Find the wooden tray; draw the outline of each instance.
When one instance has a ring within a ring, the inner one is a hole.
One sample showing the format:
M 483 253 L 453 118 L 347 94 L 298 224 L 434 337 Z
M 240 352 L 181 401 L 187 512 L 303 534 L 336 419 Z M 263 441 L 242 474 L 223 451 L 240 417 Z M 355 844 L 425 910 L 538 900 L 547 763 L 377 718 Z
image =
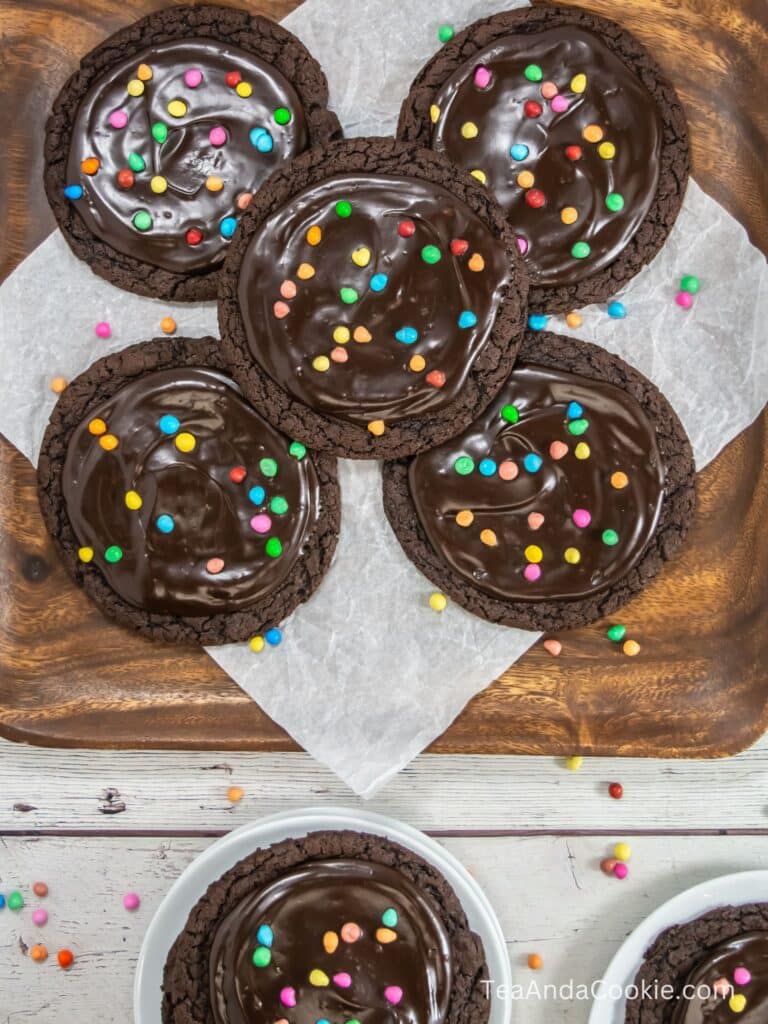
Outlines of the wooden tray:
M 639 658 L 628 660 L 605 637 L 605 623 L 563 635 L 563 654 L 555 661 L 538 646 L 477 697 L 430 750 L 434 752 L 723 756 L 744 748 L 768 728 L 768 674 L 763 669 L 768 653 L 768 551 L 763 524 L 768 516 L 768 414 L 737 438 L 700 476 L 699 506 L 691 539 L 674 565 L 620 614 L 643 647 Z M 283 750 L 297 747 L 203 652 L 156 646 L 106 622 L 61 570 L 37 510 L 33 467 L 0 436 L 0 549 L 3 587 L 0 608 L 0 734 L 15 740 L 59 746 Z M 678 87 L 691 118 L 695 178 L 749 228 L 754 242 L 768 249 L 768 182 L 762 170 L 768 132 L 767 85 L 763 0 L 683 0 L 673 6 L 665 0 L 589 0 L 585 6 L 623 22 L 649 44 Z M 4 102 L 0 106 L 7 182 L 0 194 L 0 220 L 6 245 L 0 269 L 4 278 L 54 227 L 40 183 L 43 122 L 53 97 L 82 54 L 110 32 L 167 3 L 163 0 L 66 0 L 50 5 L 41 0 L 20 0 L 3 11 Z M 290 0 L 245 5 L 280 18 L 296 5 Z

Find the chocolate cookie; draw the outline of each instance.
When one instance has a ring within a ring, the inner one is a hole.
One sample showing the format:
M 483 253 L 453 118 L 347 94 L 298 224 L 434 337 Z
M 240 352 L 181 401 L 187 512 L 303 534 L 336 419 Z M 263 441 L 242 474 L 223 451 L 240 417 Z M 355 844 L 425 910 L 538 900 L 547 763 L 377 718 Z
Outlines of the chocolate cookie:
M 523 628 L 549 631 L 579 626 L 611 613 L 642 589 L 679 547 L 687 531 L 694 506 L 694 464 L 690 444 L 678 417 L 654 385 L 617 357 L 596 346 L 545 332 L 528 332 L 514 370 L 493 403 L 460 436 L 415 458 L 387 463 L 384 468 L 384 497 L 386 514 L 408 557 L 429 579 L 468 610 L 487 620 Z
M 349 831 L 324 831 L 278 843 L 247 856 L 211 886 L 191 911 L 187 924 L 170 951 L 164 973 L 162 1017 L 164 1024 L 270 1024 L 287 1019 L 293 1024 L 317 1024 L 321 1022 L 381 1024 L 486 1024 L 490 1007 L 482 980 L 488 976 L 481 939 L 470 930 L 463 910 L 449 883 L 435 868 L 409 850 L 382 837 Z
M 276 172 L 251 205 L 228 255 L 221 281 L 219 315 L 224 353 L 241 388 L 272 422 L 317 449 L 355 458 L 381 458 L 410 454 L 446 439 L 470 422 L 490 401 L 512 368 L 524 321 L 527 278 L 502 211 L 490 195 L 438 154 L 381 138 L 360 138 L 313 150 Z
M 635 979 L 635 984 L 639 990 L 636 997 L 627 999 L 626 1024 L 732 1024 L 736 1019 L 742 1024 L 763 1024 L 768 1018 L 768 903 L 721 907 L 685 924 L 677 925 L 661 933 L 646 953 L 644 962 Z
M 268 19 L 223 6 L 176 6 L 152 14 L 112 36 L 85 57 L 56 100 L 47 125 L 45 187 L 53 212 L 72 250 L 100 276 L 132 292 L 180 301 L 215 298 L 219 268 L 243 210 L 271 172 L 293 156 L 342 134 L 336 116 L 327 109 L 327 82 L 319 65 L 295 36 Z
M 676 93 L 646 49 L 630 33 L 612 21 L 576 8 L 541 6 L 506 12 L 475 22 L 445 45 L 419 73 L 401 110 L 398 137 L 435 148 L 492 189 L 508 216 L 531 277 L 530 307 L 535 312 L 560 312 L 607 299 L 651 260 L 664 243 L 682 204 L 691 162 L 685 114 Z
M 334 458 L 309 455 L 304 446 L 277 432 L 248 404 L 226 374 L 217 340 L 173 338 L 142 343 L 101 359 L 71 383 L 57 403 L 43 441 L 38 468 L 39 499 L 44 519 L 69 573 L 108 616 L 153 639 L 214 645 L 245 640 L 276 624 L 313 593 L 331 563 L 339 530 L 340 502 Z

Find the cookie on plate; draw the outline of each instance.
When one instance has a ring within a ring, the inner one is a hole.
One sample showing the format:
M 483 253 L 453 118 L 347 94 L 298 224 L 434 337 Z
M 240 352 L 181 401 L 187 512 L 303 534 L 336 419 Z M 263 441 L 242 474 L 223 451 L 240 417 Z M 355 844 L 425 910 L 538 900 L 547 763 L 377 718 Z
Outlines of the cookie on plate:
M 384 498 L 386 514 L 406 554 L 431 581 L 468 610 L 490 621 L 523 628 L 550 631 L 578 626 L 613 612 L 644 587 L 678 549 L 688 529 L 695 501 L 693 454 L 687 436 L 673 409 L 654 385 L 619 358 L 594 345 L 544 332 L 527 332 L 514 371 L 491 405 L 458 437 L 411 460 L 391 461 L 384 466 Z
M 691 162 L 686 119 L 676 93 L 651 55 L 629 32 L 610 20 L 577 8 L 541 6 L 505 12 L 475 22 L 445 45 L 419 73 L 401 110 L 398 135 L 403 140 L 434 147 L 491 189 L 508 215 L 531 276 L 530 306 L 533 313 L 564 311 L 607 299 L 651 260 L 664 243 L 681 207 Z
M 87 55 L 57 97 L 47 125 L 45 148 L 45 187 L 53 212 L 72 250 L 99 275 L 131 292 L 176 300 L 213 299 L 224 255 L 244 208 L 269 174 L 287 159 L 341 134 L 337 118 L 327 108 L 327 83 L 321 68 L 295 36 L 269 19 L 224 6 L 176 6 L 151 14 L 115 34 Z
M 645 954 L 645 959 L 635 979 L 638 994 L 627 999 L 626 1024 L 732 1024 L 737 1020 L 742 1024 L 763 1024 L 768 1018 L 768 903 L 721 907 L 687 923 L 677 925 L 662 932 Z
M 358 138 L 311 151 L 275 173 L 248 209 L 225 264 L 218 307 L 223 351 L 241 388 L 271 422 L 314 448 L 353 458 L 395 457 L 421 450 L 454 434 L 473 419 L 493 397 L 513 365 L 524 322 L 527 277 L 501 208 L 478 184 L 437 154 L 383 138 Z
M 299 1024 L 405 1021 L 423 1024 L 484 1024 L 488 1020 L 487 971 L 482 942 L 470 929 L 464 912 L 451 886 L 435 868 L 408 849 L 382 837 L 349 831 L 324 831 L 278 843 L 247 856 L 210 887 L 194 908 L 168 956 L 164 974 L 162 1024 L 270 1024 L 284 1020 Z
M 153 639 L 213 644 L 245 640 L 275 625 L 312 594 L 330 565 L 339 531 L 340 501 L 334 458 L 314 455 L 273 428 L 246 402 L 226 373 L 215 338 L 151 340 L 101 359 L 69 385 L 55 407 L 43 441 L 38 468 L 38 490 L 43 517 L 69 573 L 108 616 Z

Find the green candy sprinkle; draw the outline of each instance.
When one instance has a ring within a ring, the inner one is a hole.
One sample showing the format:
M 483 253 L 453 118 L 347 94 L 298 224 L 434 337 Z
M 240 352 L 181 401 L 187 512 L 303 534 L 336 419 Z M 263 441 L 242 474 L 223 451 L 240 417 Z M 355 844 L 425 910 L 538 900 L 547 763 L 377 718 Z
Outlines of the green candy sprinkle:
M 616 531 L 609 529 L 605 529 L 602 534 L 602 540 L 605 545 L 610 546 L 615 546 L 619 541 L 619 537 Z
M 538 82 L 542 80 L 543 74 L 541 67 L 536 64 L 529 64 L 524 70 L 524 75 L 529 81 Z
M 398 916 L 397 911 L 393 908 L 387 908 L 382 915 L 381 919 L 383 926 L 390 928 L 395 928 L 398 923 Z
M 131 170 L 135 172 L 140 172 L 144 170 L 146 166 L 145 159 L 138 153 L 132 152 L 134 153 L 129 154 L 128 161 L 128 165 Z
M 503 407 L 501 411 L 501 417 L 507 422 L 513 424 L 518 423 L 520 413 L 514 405 L 508 404 Z
M 152 135 L 156 142 L 162 144 L 167 140 L 168 134 L 168 128 L 163 122 L 156 122 L 151 129 Z
M 283 550 L 281 541 L 276 537 L 272 537 L 268 539 L 265 547 L 266 555 L 272 558 L 277 558 L 281 555 Z
M 278 515 L 284 515 L 288 510 L 288 502 L 283 496 L 276 496 L 270 500 L 270 508 L 272 512 Z
M 343 303 L 350 305 L 358 301 L 359 297 L 358 293 L 354 288 L 347 286 L 340 288 L 340 297 Z
M 149 212 L 145 210 L 139 210 L 134 215 L 132 221 L 135 228 L 140 231 L 146 231 L 151 228 L 153 223 L 152 218 Z
M 259 946 L 253 951 L 252 960 L 254 966 L 261 968 L 267 967 L 271 961 L 271 952 L 267 947 Z
M 618 212 L 622 210 L 625 204 L 624 198 L 621 194 L 614 192 L 607 194 L 605 201 L 605 204 L 608 210 L 612 212 Z
M 571 250 L 571 255 L 577 259 L 583 259 L 588 257 L 591 253 L 591 249 L 588 243 L 583 241 L 579 241 L 574 244 Z
M 467 456 L 461 456 L 454 462 L 454 471 L 460 475 L 469 475 L 474 471 L 475 465 L 473 459 Z
M 123 557 L 123 552 L 121 548 L 115 544 L 106 549 L 104 556 L 106 560 L 111 563 L 118 563 Z
M 7 905 L 10 910 L 14 911 L 18 911 L 22 909 L 24 905 L 24 900 L 22 894 L 18 891 L 12 891 L 7 898 Z
M 694 275 L 686 275 L 681 278 L 680 285 L 681 290 L 693 294 L 699 293 L 700 285 L 700 280 Z
M 307 453 L 306 447 L 301 443 L 297 441 L 292 441 L 289 447 L 289 454 L 298 460 L 303 459 Z
M 609 640 L 615 643 L 621 642 L 624 638 L 626 634 L 626 626 L 619 623 L 608 628 L 607 632 L 607 636 Z
M 452 25 L 444 24 L 438 28 L 438 37 L 441 43 L 445 43 L 449 41 L 454 37 L 455 31 Z M 357 1024 L 357 1022 L 347 1022 L 347 1024 Z
M 567 429 L 572 435 L 579 436 L 585 433 L 589 426 L 589 420 L 582 418 L 571 420 L 568 424 Z
M 336 203 L 335 209 L 336 215 L 343 219 L 350 217 L 352 210 L 351 203 L 345 200 L 343 200 Z
M 291 111 L 284 107 L 279 107 L 275 109 L 273 116 L 276 123 L 281 126 L 286 125 L 291 122 L 292 116 Z
M 278 471 L 278 464 L 273 458 L 262 458 L 259 463 L 259 468 L 262 474 L 268 478 L 272 478 L 276 476 Z
M 435 264 L 440 261 L 442 255 L 439 248 L 434 245 L 425 245 L 421 251 L 421 256 L 424 262 L 431 265 Z

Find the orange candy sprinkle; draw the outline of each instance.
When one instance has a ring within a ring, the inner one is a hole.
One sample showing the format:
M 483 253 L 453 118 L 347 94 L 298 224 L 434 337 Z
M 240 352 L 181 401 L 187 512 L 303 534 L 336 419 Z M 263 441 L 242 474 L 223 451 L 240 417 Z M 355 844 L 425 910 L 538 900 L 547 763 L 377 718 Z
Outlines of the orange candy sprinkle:
M 396 941 L 397 937 L 396 932 L 388 928 L 382 928 L 377 929 L 375 936 L 377 941 L 382 944 L 388 944 Z
M 493 547 L 498 545 L 498 539 L 496 533 L 490 529 L 483 529 L 480 534 L 480 540 L 484 545 Z
M 56 394 L 61 394 L 67 387 L 67 380 L 63 377 L 59 376 L 54 378 L 53 378 L 50 384 L 50 389 Z
M 574 328 L 578 328 L 583 323 L 581 315 L 576 312 L 571 312 L 566 315 L 566 322 L 569 327 Z
M 323 934 L 323 947 L 326 953 L 333 954 L 339 946 L 339 938 L 336 932 L 328 931 Z
M 245 795 L 244 790 L 240 787 L 234 786 L 227 789 L 227 799 L 232 803 L 237 803 L 241 801 Z
M 611 486 L 616 489 L 620 490 L 626 487 L 629 482 L 628 476 L 624 473 L 620 471 L 612 473 L 610 480 Z
M 543 962 L 542 957 L 538 954 L 530 954 L 527 959 L 527 962 L 530 969 L 535 970 L 539 970 L 543 967 Z
M 315 224 L 308 229 L 306 236 L 306 240 L 309 245 L 314 246 L 320 244 L 322 237 L 322 231 L 320 227 Z
M 106 451 L 112 451 L 118 447 L 119 442 L 117 437 L 111 434 L 103 434 L 99 439 L 100 446 Z
M 583 130 L 582 134 L 584 139 L 589 142 L 594 143 L 599 142 L 603 137 L 603 130 L 598 124 L 588 124 Z
M 45 898 L 49 892 L 49 888 L 47 884 L 43 882 L 38 881 L 33 884 L 32 889 L 33 893 L 37 896 L 41 898 Z
M 166 334 L 173 334 L 177 328 L 177 324 L 173 317 L 167 316 L 162 319 L 160 323 L 161 330 Z
M 640 647 L 639 643 L 633 640 L 627 640 L 623 645 L 622 649 L 625 655 L 629 657 L 633 657 L 639 654 L 641 648 Z
M 456 515 L 456 524 L 462 527 L 469 527 L 474 520 L 474 514 L 469 510 L 461 510 Z
M 106 434 L 107 426 L 103 419 L 95 418 L 89 422 L 88 428 L 90 433 L 95 436 Z
M 527 189 L 532 187 L 534 183 L 534 175 L 529 171 L 521 171 L 518 175 L 516 181 L 519 186 L 524 189 Z
M 142 81 L 147 81 L 152 79 L 153 73 L 151 68 L 147 64 L 141 63 L 137 70 L 137 78 Z
M 301 263 L 297 270 L 297 276 L 302 280 L 310 280 L 315 274 L 315 270 L 313 266 L 307 263 Z
M 36 944 L 31 947 L 29 955 L 32 960 L 36 962 L 43 962 L 47 959 L 48 955 L 47 949 L 44 945 Z
M 485 263 L 484 259 L 480 253 L 473 253 L 468 262 L 469 269 L 474 272 L 481 272 L 485 267 Z
M 58 962 L 61 968 L 66 970 L 70 968 L 74 962 L 74 955 L 69 949 L 63 949 L 58 952 L 57 957 Z
M 81 162 L 81 169 L 84 173 L 92 176 L 96 174 L 100 167 L 100 162 L 98 158 L 94 157 L 89 157 Z
M 367 428 L 372 435 L 376 436 L 382 436 L 385 432 L 385 424 L 383 420 L 375 420 L 368 423 Z M 349 939 L 344 941 L 350 941 Z
M 409 364 L 410 371 L 417 372 L 421 372 L 426 367 L 426 361 L 423 356 L 416 354 L 411 357 Z
M 364 326 L 360 325 L 355 328 L 353 334 L 353 339 L 360 344 L 369 343 L 372 339 L 372 335 Z

